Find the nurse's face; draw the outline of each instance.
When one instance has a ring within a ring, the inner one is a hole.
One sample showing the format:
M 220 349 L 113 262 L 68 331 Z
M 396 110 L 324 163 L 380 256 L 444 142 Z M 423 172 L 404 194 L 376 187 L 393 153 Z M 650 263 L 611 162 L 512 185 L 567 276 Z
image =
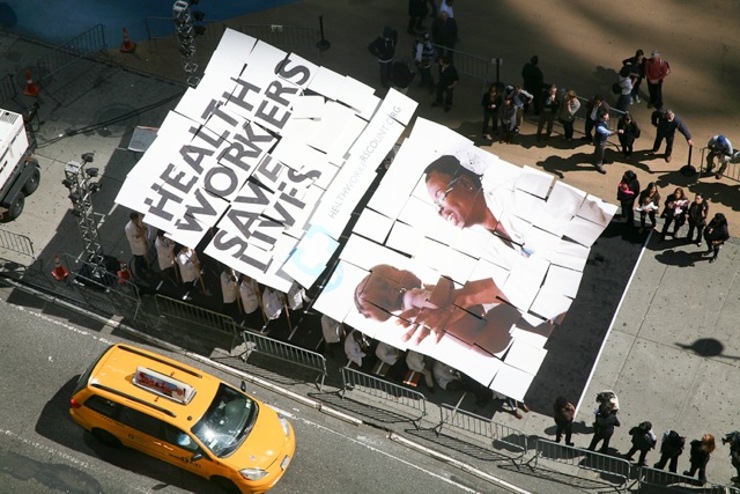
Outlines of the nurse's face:
M 435 171 L 428 173 L 426 183 L 428 192 L 440 216 L 458 228 L 462 228 L 470 226 L 468 222 L 475 203 L 475 197 L 479 190 L 472 186 L 471 180 L 465 174 L 454 177 Z

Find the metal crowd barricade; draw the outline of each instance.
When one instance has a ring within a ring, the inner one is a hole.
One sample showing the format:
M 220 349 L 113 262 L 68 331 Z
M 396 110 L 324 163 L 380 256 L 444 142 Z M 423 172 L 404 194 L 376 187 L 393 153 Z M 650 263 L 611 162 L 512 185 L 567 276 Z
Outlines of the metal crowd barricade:
M 84 32 L 64 43 L 58 46 L 39 58 L 36 63 L 38 71 L 37 77 L 40 83 L 47 79 L 64 68 L 81 58 L 99 52 L 103 52 L 107 51 L 107 46 L 105 41 L 104 26 L 101 24 L 97 24 L 92 28 Z
M 723 173 L 723 176 L 735 181 L 740 181 L 740 167 L 736 161 L 732 159 Z M 698 173 L 696 177 L 697 181 L 703 176 L 706 171 L 706 156 L 710 150 L 706 146 L 701 148 L 701 155 L 698 169 Z M 713 169 L 713 173 L 719 170 L 720 164 L 716 163 Z
M 27 236 L 8 231 L 9 230 L 0 229 L 0 249 L 3 249 L 27 256 L 31 259 L 36 259 L 32 240 Z
M 491 446 L 495 447 L 498 442 L 519 453 L 511 459 L 518 470 L 528 450 L 527 436 L 522 432 L 518 430 L 473 413 L 459 409 L 458 407 L 442 403 L 440 407 L 442 420 L 437 429 L 437 433 L 441 434 L 446 426 L 469 434 L 475 438 L 483 438 Z
M 230 317 L 224 314 L 216 312 L 176 299 L 164 296 L 156 293 L 155 300 L 158 316 L 170 319 L 175 319 L 179 321 L 197 325 L 209 329 L 213 329 L 233 335 L 232 336 L 231 346 L 233 347 L 235 342 L 238 337 L 238 332 L 234 320 Z
M 665 489 L 665 492 L 696 492 L 699 487 L 702 494 L 726 494 L 740 491 L 732 487 L 706 482 L 703 483 L 694 477 L 690 477 L 668 471 L 645 467 L 640 467 L 638 474 L 638 484 L 641 489 L 648 486 L 654 488 Z
M 309 28 L 272 24 L 270 25 L 241 25 L 233 27 L 238 31 L 285 50 L 290 51 L 307 48 L 319 51 L 317 44 L 321 40 L 320 30 L 313 28 Z
M 419 420 L 426 416 L 426 398 L 422 393 L 348 367 L 342 367 L 340 370 L 342 378 L 342 384 L 341 397 L 344 398 L 348 391 L 363 393 L 367 395 L 378 399 L 385 404 L 392 405 L 394 411 L 403 412 L 416 425 Z
M 534 458 L 534 469 L 538 467 L 541 460 L 551 461 L 572 466 L 577 468 L 591 471 L 621 479 L 620 485 L 625 487 L 631 476 L 631 463 L 626 459 L 569 446 L 538 438 L 536 444 L 536 454 Z
M 252 353 L 256 353 L 260 354 L 293 364 L 297 366 L 315 371 L 320 374 L 315 381 L 320 392 L 321 391 L 327 374 L 325 357 L 319 353 L 293 345 L 250 331 L 243 331 L 242 334 L 246 349 L 242 357 L 245 364 Z
M 451 60 L 458 74 L 480 79 L 485 85 L 493 81 L 491 74 L 493 68 L 495 79 L 495 70 L 496 58 L 484 58 L 480 56 L 444 47 L 440 45 L 432 44 L 438 54 L 448 52 L 452 54 Z

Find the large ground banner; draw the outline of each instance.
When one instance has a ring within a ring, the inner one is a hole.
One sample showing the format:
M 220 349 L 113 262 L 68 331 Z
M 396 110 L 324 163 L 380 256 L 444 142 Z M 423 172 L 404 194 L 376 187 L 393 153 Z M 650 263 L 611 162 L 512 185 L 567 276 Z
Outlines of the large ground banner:
M 340 256 L 340 262 L 313 307 L 375 338 L 398 348 L 415 350 L 455 368 L 503 395 L 522 399 L 545 357 L 547 338 L 564 318 L 577 293 L 590 248 L 610 222 L 617 208 L 532 168 L 513 165 L 482 149 L 448 128 L 419 118 L 362 214 Z
M 115 202 L 144 214 L 144 222 L 165 232 L 170 239 L 194 249 L 210 230 L 214 235 L 204 252 L 208 255 L 270 287 L 287 293 L 295 282 L 307 288 L 314 283 L 339 245 L 338 240 L 358 203 L 376 176 L 376 170 L 400 136 L 418 104 L 394 90 L 381 101 L 369 86 L 228 28 L 207 66 L 197 89 L 189 88 L 173 112 L 168 114 L 151 146 L 127 176 Z

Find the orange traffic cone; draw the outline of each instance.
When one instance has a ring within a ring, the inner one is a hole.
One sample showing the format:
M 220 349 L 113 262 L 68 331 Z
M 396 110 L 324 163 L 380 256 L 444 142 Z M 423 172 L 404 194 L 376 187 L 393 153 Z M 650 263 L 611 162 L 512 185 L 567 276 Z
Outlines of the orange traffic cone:
M 55 253 L 54 260 L 54 267 L 51 272 L 52 276 L 58 281 L 65 280 L 69 276 L 69 272 L 66 267 L 63 266 L 59 255 Z
M 136 44 L 130 40 L 128 33 L 126 28 L 123 28 L 123 41 L 120 47 L 120 51 L 123 53 L 133 53 L 136 48 Z
M 120 261 L 120 268 L 117 272 L 118 283 L 123 284 L 127 282 L 131 278 L 131 274 L 129 269 L 127 265 L 124 261 Z
M 25 95 L 35 97 L 39 95 L 40 89 L 38 85 L 34 84 L 31 73 L 30 69 L 25 69 L 26 82 L 26 86 L 22 93 Z

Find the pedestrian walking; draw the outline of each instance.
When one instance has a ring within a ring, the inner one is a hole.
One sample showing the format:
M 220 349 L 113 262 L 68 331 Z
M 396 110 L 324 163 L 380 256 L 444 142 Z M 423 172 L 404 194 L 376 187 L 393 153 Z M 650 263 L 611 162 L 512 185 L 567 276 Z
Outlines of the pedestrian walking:
M 693 440 L 690 444 L 690 469 L 682 473 L 686 476 L 693 477 L 698 470 L 698 477 L 701 482 L 706 482 L 706 467 L 710 459 L 711 454 L 715 448 L 715 437 L 711 434 L 707 433 L 702 436 L 701 440 Z
M 608 123 L 610 118 L 607 110 L 603 108 L 599 110 L 599 119 L 596 125 L 594 135 L 594 143 L 595 147 L 594 152 L 593 163 L 598 172 L 602 174 L 607 173 L 603 167 L 608 137 L 614 134 L 614 131 L 609 130 Z M 623 130 L 620 129 L 615 132 L 618 134 L 622 134 Z
M 626 170 L 617 188 L 617 199 L 621 205 L 621 210 L 622 218 L 626 219 L 626 224 L 628 228 L 634 228 L 634 205 L 639 195 L 640 189 L 639 181 L 635 172 L 631 170 Z
M 672 222 L 674 226 L 672 236 L 675 238 L 679 229 L 685 224 L 690 200 L 686 198 L 683 188 L 677 187 L 674 192 L 668 196 L 665 202 L 665 207 L 661 217 L 665 220 L 661 234 L 663 242 L 668 234 L 667 233 Z
M 729 442 L 730 448 L 731 464 L 736 470 L 737 475 L 731 479 L 736 483 L 740 483 L 740 431 L 734 431 L 724 436 L 722 440 L 723 445 L 728 444 Z
M 582 139 L 589 143 L 593 140 L 592 132 L 599 121 L 599 115 L 602 110 L 608 114 L 610 107 L 597 93 L 586 105 L 586 112 L 584 134 L 585 134 Z
M 572 90 L 567 90 L 563 103 L 560 107 L 561 108 L 559 122 L 563 125 L 564 133 L 563 138 L 568 142 L 572 142 L 574 127 L 575 116 L 581 106 L 580 100 L 578 99 L 576 91 Z
M 453 100 L 454 88 L 459 81 L 459 77 L 456 69 L 446 57 L 441 57 L 439 60 L 439 77 L 436 92 L 436 98 L 432 106 L 437 106 L 444 105 L 444 111 L 449 113 Z
M 481 105 L 483 109 L 483 114 L 482 135 L 485 139 L 492 140 L 492 135 L 498 135 L 498 122 L 499 112 L 503 101 L 503 97 L 498 84 L 491 84 L 488 89 L 484 94 L 482 98 Z
M 630 76 L 632 79 L 632 103 L 640 103 L 640 99 L 639 94 L 641 83 L 644 77 L 645 63 L 644 53 L 642 49 L 638 49 L 633 57 L 628 58 L 622 61 L 623 66 L 629 66 L 630 70 Z
M 662 58 L 658 50 L 653 50 L 649 59 L 645 61 L 645 66 L 644 71 L 647 81 L 649 96 L 648 108 L 660 108 L 663 106 L 662 93 L 663 80 L 670 74 L 671 70 L 669 63 Z
M 558 396 L 553 405 L 553 418 L 556 424 L 556 442 L 560 443 L 563 434 L 565 434 L 565 444 L 568 446 L 572 446 L 575 444 L 571 441 L 572 431 L 572 427 L 576 411 L 575 406 L 571 403 L 563 396 Z
M 707 250 L 705 255 L 713 254 L 713 256 L 709 262 L 712 263 L 717 259 L 719 252 L 722 246 L 729 238 L 729 234 L 728 223 L 724 214 L 720 213 L 716 213 L 712 219 L 707 225 L 704 232 L 704 237 L 707 244 Z
M 636 209 L 640 214 L 640 233 L 643 233 L 645 229 L 645 222 L 646 216 L 650 218 L 651 224 L 651 228 L 655 229 L 657 223 L 656 218 L 656 213 L 660 207 L 660 195 L 657 186 L 654 182 L 650 182 L 646 188 L 640 193 L 639 200 L 639 204 Z
M 656 137 L 651 152 L 657 154 L 665 138 L 666 144 L 665 161 L 670 162 L 672 158 L 672 153 L 675 134 L 677 129 L 685 138 L 689 146 L 693 146 L 693 142 L 689 130 L 678 116 L 670 109 L 663 111 L 659 105 L 651 116 L 651 122 L 656 128 Z
M 594 435 L 587 450 L 594 451 L 598 443 L 603 441 L 602 445 L 599 452 L 603 453 L 607 453 L 611 437 L 614 435 L 614 428 L 621 425 L 617 417 L 617 413 L 618 409 L 610 409 L 608 405 L 601 404 L 598 408 L 593 426 L 594 426 Z
M 381 35 L 368 45 L 368 49 L 371 54 L 376 57 L 379 65 L 380 76 L 381 84 L 386 88 L 390 87 L 391 68 L 394 60 L 398 34 L 396 30 L 389 26 L 385 26 Z
M 626 112 L 629 107 L 632 98 L 633 84 L 631 74 L 630 66 L 623 66 L 620 70 L 617 85 L 615 86 L 619 91 L 619 95 L 616 106 L 616 109 L 622 112 Z
M 695 242 L 699 247 L 702 243 L 703 233 L 708 217 L 709 204 L 704 198 L 702 194 L 697 193 L 693 202 L 689 205 L 687 218 L 689 227 L 687 237 L 690 242 Z M 697 231 L 696 239 L 695 241 L 693 235 L 695 230 Z
M 661 455 L 660 459 L 653 467 L 653 468 L 662 470 L 668 462 L 670 472 L 675 473 L 677 472 L 677 462 L 684 449 L 685 442 L 685 438 L 679 435 L 679 433 L 673 430 L 668 430 L 662 435 L 661 447 L 660 451 Z
M 723 135 L 719 134 L 714 136 L 708 141 L 707 146 L 709 148 L 709 152 L 706 157 L 706 173 L 711 174 L 715 164 L 715 157 L 719 165 L 719 169 L 715 175 L 715 179 L 721 179 L 727 167 L 734 157 L 734 151 L 731 143 L 729 139 Z
M 430 93 L 434 93 L 435 85 L 431 70 L 434 53 L 434 48 L 431 43 L 429 32 L 418 35 L 412 49 L 412 53 L 415 65 L 420 75 L 419 87 L 426 87 Z
M 554 121 L 559 111 L 561 100 L 556 84 L 552 84 L 546 89 L 542 91 L 541 102 L 538 122 L 537 135 L 537 141 L 541 142 L 542 140 L 547 141 L 552 133 Z M 546 124 L 546 132 L 543 139 L 542 131 Z
M 645 421 L 634 427 L 630 431 L 632 447 L 630 449 L 625 455 L 625 459 L 632 461 L 635 453 L 639 451 L 640 455 L 638 461 L 638 466 L 644 466 L 647 453 L 654 448 L 657 442 L 657 439 L 653 431 L 651 422 Z

